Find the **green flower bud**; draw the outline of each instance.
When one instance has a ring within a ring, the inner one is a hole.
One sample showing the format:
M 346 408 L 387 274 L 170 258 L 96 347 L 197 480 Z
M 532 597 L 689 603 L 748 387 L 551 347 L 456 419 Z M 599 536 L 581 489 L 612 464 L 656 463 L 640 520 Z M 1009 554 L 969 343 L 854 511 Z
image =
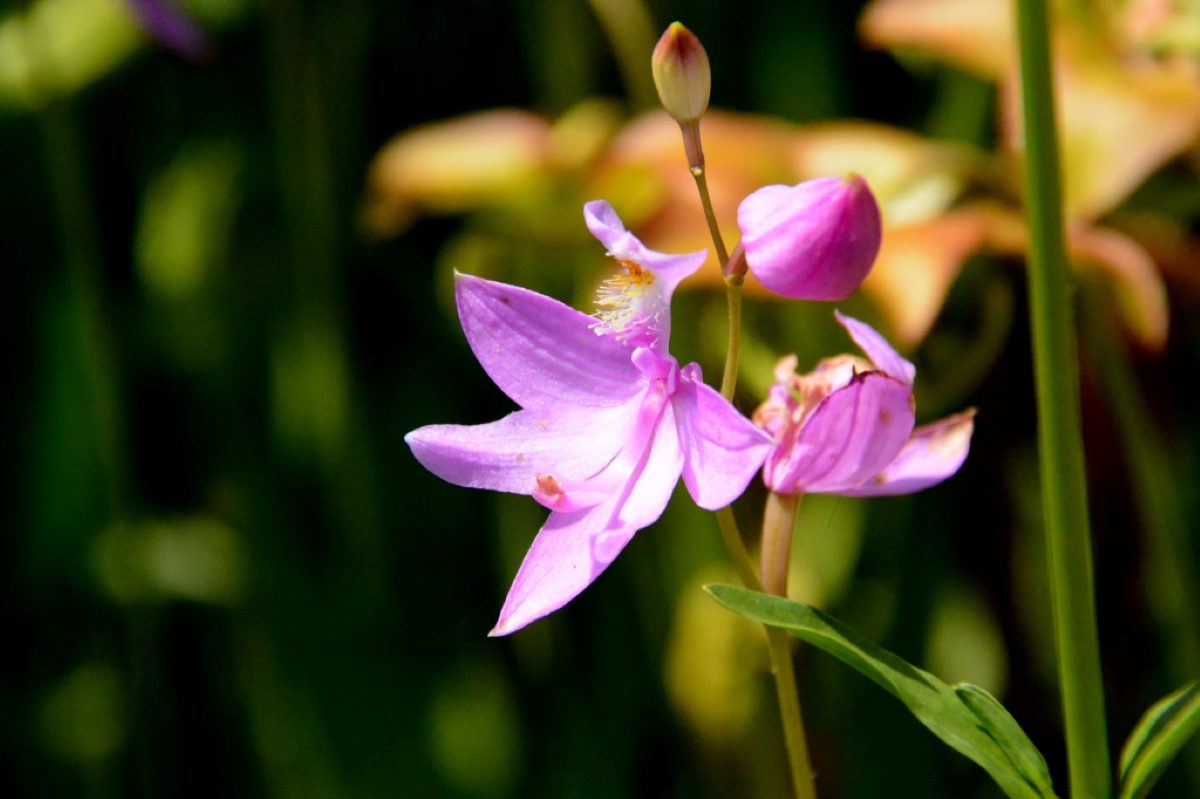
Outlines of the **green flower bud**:
M 667 112 L 682 125 L 699 119 L 708 107 L 711 84 L 710 66 L 706 51 L 696 36 L 679 22 L 674 22 L 666 30 L 655 47 L 652 58 L 652 73 L 661 102 Z

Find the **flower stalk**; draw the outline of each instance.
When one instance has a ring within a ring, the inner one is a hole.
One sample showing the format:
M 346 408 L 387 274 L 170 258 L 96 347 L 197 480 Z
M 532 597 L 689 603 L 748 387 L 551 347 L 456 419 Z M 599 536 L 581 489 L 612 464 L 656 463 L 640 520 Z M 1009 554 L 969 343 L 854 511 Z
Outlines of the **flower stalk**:
M 791 642 L 784 631 L 766 626 L 770 660 L 785 741 L 794 796 L 798 799 L 816 799 L 814 777 L 809 758 L 792 656 Z M 740 347 L 742 270 L 728 274 L 729 255 L 716 221 L 705 177 L 701 154 L 699 166 L 691 166 L 721 269 L 724 274 L 729 317 L 728 346 L 720 393 L 731 402 L 736 388 Z M 756 574 L 730 506 L 716 511 L 717 520 L 733 565 L 744 585 L 753 590 L 762 590 L 763 586 Z M 698 120 L 694 126 L 695 141 L 690 143 L 683 123 L 685 146 L 691 163 L 692 152 L 701 153 Z M 790 547 L 790 525 L 788 535 Z
M 1066 730 L 1071 796 L 1104 799 L 1112 795 L 1093 581 L 1091 542 L 1081 428 L 1077 352 L 1066 262 L 1050 58 L 1049 9 L 1040 0 L 1019 0 L 1017 7 L 1025 152 L 1024 166 L 1026 214 L 1030 233 L 1029 278 L 1031 329 L 1037 394 L 1040 466 L 1059 677 Z
M 787 583 L 793 532 L 800 496 L 799 494 L 783 495 L 772 491 L 768 496 L 762 525 L 761 562 L 762 582 L 765 592 L 782 597 L 787 597 Z

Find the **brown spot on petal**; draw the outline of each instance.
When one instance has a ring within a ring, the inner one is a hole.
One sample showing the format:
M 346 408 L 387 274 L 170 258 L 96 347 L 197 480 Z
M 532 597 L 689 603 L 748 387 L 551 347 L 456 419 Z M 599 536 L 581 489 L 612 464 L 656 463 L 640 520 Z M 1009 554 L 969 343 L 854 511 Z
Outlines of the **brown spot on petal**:
M 554 499 L 562 495 L 562 489 L 560 483 L 554 475 L 550 474 L 538 474 L 535 479 L 538 493 L 549 499 Z

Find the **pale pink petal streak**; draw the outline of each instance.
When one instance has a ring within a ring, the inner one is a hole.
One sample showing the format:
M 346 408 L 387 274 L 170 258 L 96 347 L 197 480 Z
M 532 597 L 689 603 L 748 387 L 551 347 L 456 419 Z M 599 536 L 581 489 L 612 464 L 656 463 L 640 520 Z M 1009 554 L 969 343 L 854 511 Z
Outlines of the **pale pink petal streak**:
M 957 472 L 967 458 L 973 429 L 974 410 L 968 410 L 918 428 L 896 457 L 879 475 L 857 487 L 837 493 L 853 496 L 880 496 L 912 493 L 936 485 Z
M 599 407 L 621 404 L 638 390 L 638 372 L 630 362 L 630 351 L 611 337 L 598 336 L 592 328 L 596 320 L 546 296 L 514 286 L 460 274 L 456 276 L 456 298 L 460 320 L 472 350 L 489 376 L 511 399 L 524 408 L 541 409 L 569 405 Z

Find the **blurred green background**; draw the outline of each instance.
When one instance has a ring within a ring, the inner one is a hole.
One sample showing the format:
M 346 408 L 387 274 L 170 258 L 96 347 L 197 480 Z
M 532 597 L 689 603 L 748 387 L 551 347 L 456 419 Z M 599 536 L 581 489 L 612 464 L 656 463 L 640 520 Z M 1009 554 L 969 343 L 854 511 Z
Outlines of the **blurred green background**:
M 1 604 L 7 649 L 0 686 L 3 796 L 552 797 L 777 797 L 785 791 L 784 759 L 760 631 L 715 607 L 698 585 L 731 579 L 712 518 L 680 497 L 593 586 L 566 609 L 506 639 L 486 638 L 520 558 L 545 514 L 533 501 L 446 486 L 416 465 L 401 437 L 424 423 L 491 421 L 512 409 L 471 358 L 448 302 L 450 268 L 513 280 L 584 307 L 604 255 L 579 224 L 589 180 L 570 170 L 500 203 L 464 203 L 461 213 L 413 214 L 384 235 L 364 222 L 370 163 L 391 137 L 417 125 L 494 107 L 528 108 L 552 121 L 592 97 L 606 97 L 595 136 L 651 105 L 648 54 L 659 29 L 679 17 L 703 39 L 714 65 L 713 104 L 799 123 L 850 118 L 875 120 L 986 151 L 997 143 L 994 86 L 923 58 L 902 62 L 857 40 L 861 2 L 759 0 L 734 3 L 531 0 L 428 3 L 196 0 L 187 6 L 210 37 L 208 57 L 190 61 L 150 42 L 118 0 L 39 0 L 4 4 L 0 25 L 0 311 L 5 331 Z M 946 680 L 971 680 L 997 693 L 1047 756 L 1061 792 L 1066 783 L 1043 566 L 1023 270 L 1011 255 L 975 255 L 954 284 L 930 334 L 915 347 L 920 422 L 971 404 L 979 409 L 972 454 L 959 476 L 921 495 L 871 501 L 810 497 L 802 507 L 793 580 L 797 593 Z M 1166 349 L 1147 355 L 1114 330 L 1104 289 L 1084 280 L 1082 364 L 1102 643 L 1114 748 L 1151 702 L 1200 672 L 1195 573 L 1200 511 L 1200 415 L 1184 384 L 1200 360 L 1196 272 L 1167 274 L 1172 320 Z M 802 648 L 797 662 L 818 783 L 825 797 L 999 797 L 983 772 L 944 747 L 875 686 L 818 652 Z M 752 411 L 775 355 L 797 350 L 803 367 L 849 348 L 826 308 L 751 301 L 743 410 Z M 703 289 L 679 296 L 673 350 L 719 375 L 724 335 L 723 298 Z M 1195 173 L 1176 160 L 1157 172 L 1125 204 L 1163 212 L 1186 234 L 1199 231 Z M 1194 742 L 1155 795 L 1200 796 L 1200 755 Z M 757 486 L 737 510 L 752 531 L 762 498 Z M 844 307 L 878 321 L 872 302 L 858 297 Z

